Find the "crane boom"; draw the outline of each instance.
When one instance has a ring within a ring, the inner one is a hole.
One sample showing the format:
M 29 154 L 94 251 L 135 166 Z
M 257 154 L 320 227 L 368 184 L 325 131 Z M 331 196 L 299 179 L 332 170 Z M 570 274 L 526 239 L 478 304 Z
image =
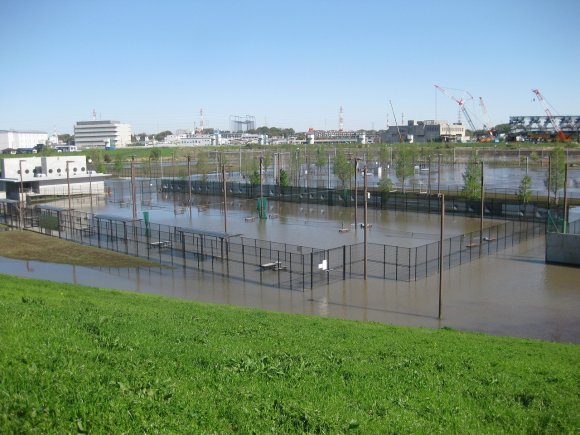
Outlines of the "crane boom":
M 484 127 L 488 132 L 490 136 L 491 139 L 494 139 L 493 126 L 490 119 L 488 112 L 482 97 L 479 97 L 480 102 L 480 106 L 485 119 L 485 122 Z
M 403 142 L 403 138 L 401 133 L 397 122 L 396 117 L 393 106 L 391 100 L 389 100 L 390 105 L 392 110 L 395 122 L 395 123 L 399 137 L 400 144 L 401 143 Z
M 536 96 L 543 108 L 557 134 L 558 138 L 562 141 L 566 141 L 571 140 L 562 130 L 556 122 L 549 108 L 546 103 L 544 98 L 539 89 L 532 89 L 532 91 Z
M 458 104 L 461 111 L 464 115 L 472 131 L 476 130 L 475 126 L 465 106 L 466 101 L 462 98 L 458 98 L 449 93 L 446 89 L 436 84 L 433 85 L 445 95 L 454 101 Z M 473 99 L 473 96 L 469 92 L 465 91 L 469 97 L 469 100 Z

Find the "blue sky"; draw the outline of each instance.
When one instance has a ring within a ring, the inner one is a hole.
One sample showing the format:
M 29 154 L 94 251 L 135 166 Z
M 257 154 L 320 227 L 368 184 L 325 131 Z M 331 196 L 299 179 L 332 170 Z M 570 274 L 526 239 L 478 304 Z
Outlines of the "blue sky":
M 90 119 L 93 108 L 100 119 L 113 119 L 131 123 L 134 133 L 191 128 L 199 121 L 199 109 L 204 108 L 206 127 L 228 129 L 230 115 L 254 115 L 258 125 L 278 126 L 303 131 L 309 128 L 337 129 L 339 106 L 344 106 L 344 129 L 379 129 L 394 123 L 388 100 L 393 104 L 398 119 L 438 119 L 457 120 L 457 105 L 434 88 L 434 83 L 451 88 L 468 90 L 475 98 L 467 107 L 483 122 L 477 99 L 483 97 L 493 123 L 507 122 L 510 115 L 543 115 L 542 105 L 533 100 L 532 88 L 539 88 L 559 114 L 580 114 L 580 25 L 580 0 L 399 1 L 376 0 L 245 1 L 176 1 L 0 0 L 0 129 L 32 129 L 72 134 L 75 121 Z

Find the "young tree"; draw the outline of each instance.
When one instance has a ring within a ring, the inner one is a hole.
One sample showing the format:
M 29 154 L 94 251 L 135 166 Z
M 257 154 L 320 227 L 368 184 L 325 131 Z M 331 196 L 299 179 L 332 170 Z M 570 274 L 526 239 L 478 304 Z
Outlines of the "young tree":
M 195 166 L 195 170 L 198 175 L 201 175 L 202 182 L 206 183 L 208 178 L 209 164 L 209 160 L 207 152 L 203 151 L 200 151 L 197 156 L 197 160 Z
M 565 177 L 566 154 L 563 148 L 559 145 L 554 148 L 550 154 L 550 160 L 548 176 L 545 180 L 545 185 L 549 192 L 553 193 L 554 201 L 557 205 L 558 201 L 558 191 L 564 187 Z
M 289 177 L 287 171 L 283 170 L 285 169 L 280 169 L 279 178 L 279 185 L 281 188 L 285 188 L 289 186 Z
M 388 177 L 382 177 L 378 184 L 378 190 L 381 192 L 389 192 L 393 190 L 393 184 L 392 180 Z
M 341 149 L 337 154 L 334 160 L 333 169 L 333 173 L 341 182 L 342 187 L 345 187 L 346 182 L 350 180 L 352 176 L 354 171 L 353 166 L 346 157 L 345 153 Z
M 481 165 L 475 154 L 472 154 L 466 168 L 466 170 L 463 175 L 464 185 L 462 192 L 464 197 L 470 200 L 476 200 L 481 198 Z
M 404 194 L 405 191 L 405 182 L 407 178 L 413 176 L 414 172 L 414 160 L 415 158 L 414 153 L 407 145 L 403 145 L 399 148 L 396 160 L 396 168 L 395 173 L 402 185 L 402 190 Z
M 532 179 L 529 175 L 525 175 L 522 179 L 519 186 L 518 191 L 517 197 L 519 201 L 523 204 L 523 211 L 525 215 L 527 204 L 531 198 L 532 193 L 531 188 Z

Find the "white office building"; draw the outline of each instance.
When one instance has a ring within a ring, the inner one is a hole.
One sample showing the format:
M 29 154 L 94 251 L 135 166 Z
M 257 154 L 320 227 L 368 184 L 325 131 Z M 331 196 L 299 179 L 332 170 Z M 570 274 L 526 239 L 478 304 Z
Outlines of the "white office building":
M 117 121 L 108 120 L 106 121 L 78 121 L 74 127 L 75 144 L 78 149 L 101 148 L 122 148 L 131 144 L 131 126 L 128 124 L 124 124 Z
M 0 130 L 0 150 L 9 149 L 28 148 L 32 148 L 38 144 L 45 144 L 48 139 L 48 135 L 46 132 L 38 131 L 27 131 L 5 130 Z

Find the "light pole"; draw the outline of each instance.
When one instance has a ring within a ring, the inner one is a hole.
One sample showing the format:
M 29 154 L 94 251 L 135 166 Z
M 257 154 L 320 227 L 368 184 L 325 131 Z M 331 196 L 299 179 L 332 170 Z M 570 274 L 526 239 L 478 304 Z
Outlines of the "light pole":
M 22 201 L 24 193 L 23 184 L 23 178 L 22 163 L 26 161 L 24 160 L 19 160 L 19 165 L 20 185 L 19 198 L 18 202 L 19 218 L 19 223 L 20 229 L 23 229 L 23 206 Z
M 441 153 L 439 153 L 438 156 L 438 171 L 437 186 L 438 194 L 440 194 L 440 187 L 441 169 Z
M 70 181 L 70 176 L 69 165 L 70 163 L 74 163 L 74 161 L 68 161 L 67 159 L 66 163 L 67 183 L 68 208 L 68 216 L 70 229 L 72 232 L 72 227 L 71 202 Z
M 66 163 L 67 183 L 67 188 L 68 204 L 69 214 L 70 216 L 71 204 L 71 200 L 70 183 L 69 163 L 74 163 L 74 161 L 71 161 L 67 160 Z
M 222 164 L 222 176 L 223 180 L 224 198 L 224 233 L 228 234 L 227 233 L 227 182 L 226 177 L 225 164 Z
M 440 200 L 441 213 L 440 218 L 440 230 L 439 253 L 439 275 L 438 298 L 438 319 L 441 319 L 442 305 L 442 288 L 443 280 L 442 276 L 443 266 L 443 251 L 444 229 L 445 207 L 445 201 L 444 194 L 439 193 L 438 196 Z
M 368 279 L 367 278 L 367 271 L 368 249 L 368 224 L 367 201 L 368 197 L 367 182 L 367 166 L 365 163 L 364 170 L 364 280 Z
M 484 163 L 482 159 L 481 164 L 481 189 L 480 196 L 481 201 L 480 208 L 481 208 L 480 213 L 480 231 L 479 252 L 480 256 L 481 256 L 483 237 L 483 228 L 484 206 Z
M 134 167 L 135 155 L 131 156 L 131 183 L 132 205 L 132 215 L 133 221 L 137 220 L 137 214 L 136 193 L 135 176 Z
M 262 176 L 263 160 L 263 156 L 259 156 L 259 167 L 260 187 L 260 193 L 259 214 L 259 219 L 263 219 L 264 214 L 263 209 L 263 189 Z
M 92 171 L 89 167 L 90 164 L 92 164 L 92 159 L 89 158 L 87 161 L 87 168 L 89 176 L 89 188 L 90 202 L 90 206 L 91 214 L 93 214 L 93 204 L 92 185 Z

